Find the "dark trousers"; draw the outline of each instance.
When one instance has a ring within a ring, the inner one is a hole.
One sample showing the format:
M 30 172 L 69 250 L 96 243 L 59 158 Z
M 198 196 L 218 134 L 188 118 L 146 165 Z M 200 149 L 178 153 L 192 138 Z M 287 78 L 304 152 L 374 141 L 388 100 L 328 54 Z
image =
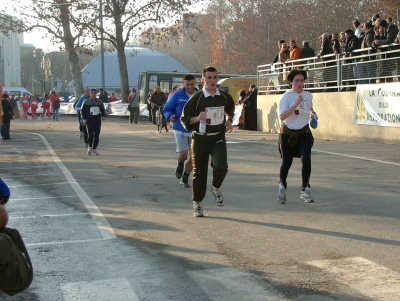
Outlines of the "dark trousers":
M 280 182 L 287 188 L 287 177 L 294 157 L 300 157 L 302 165 L 301 173 L 302 177 L 302 187 L 309 187 L 309 181 L 311 173 L 311 149 L 313 145 L 314 139 L 311 133 L 305 133 L 299 135 L 298 142 L 295 146 L 291 147 L 288 140 L 290 136 L 285 134 L 280 134 L 280 143 L 279 145 L 282 158 L 282 164 L 280 170 Z
M 1 134 L 3 139 L 10 139 L 10 120 L 6 121 L 3 121 L 2 125 L 2 129 Z
M 153 106 L 151 110 L 152 116 L 152 120 L 155 125 L 156 123 L 156 119 L 155 115 L 157 110 L 158 110 L 158 107 L 154 106 Z M 164 107 L 161 107 L 162 121 L 162 127 L 167 127 L 166 120 L 162 112 L 162 108 Z
M 192 138 L 191 150 L 192 154 L 193 174 L 193 179 L 192 200 L 198 202 L 202 201 L 205 196 L 207 188 L 207 180 L 209 156 L 211 156 L 211 166 L 213 169 L 213 176 L 212 185 L 217 188 L 220 188 L 226 175 L 228 170 L 227 157 L 227 148 L 226 143 L 223 139 L 212 143 L 204 142 L 199 142 Z
M 91 147 L 96 150 L 99 142 L 99 138 L 101 127 L 101 123 L 97 123 L 93 124 L 91 123 L 87 123 L 88 142 L 90 148 Z
M 129 111 L 130 113 L 129 117 L 129 121 L 131 124 L 133 120 L 135 124 L 137 124 L 139 119 L 139 111 L 140 113 L 139 107 L 129 107 Z
M 82 123 L 83 120 L 81 120 L 81 113 L 79 109 L 77 112 L 77 113 L 79 125 L 79 130 L 83 135 L 85 144 L 86 143 L 88 143 L 88 135 L 86 125 L 85 127 Z

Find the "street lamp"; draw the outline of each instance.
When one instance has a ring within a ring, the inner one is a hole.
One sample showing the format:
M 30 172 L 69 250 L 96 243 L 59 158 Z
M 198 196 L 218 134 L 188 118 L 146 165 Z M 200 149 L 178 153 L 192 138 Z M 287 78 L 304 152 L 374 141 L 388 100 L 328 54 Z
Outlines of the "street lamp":
M 104 49 L 103 30 L 103 15 L 102 0 L 100 0 L 99 14 L 100 24 L 101 36 L 100 34 L 101 42 L 100 46 L 101 50 L 101 85 L 103 90 L 105 90 L 105 79 L 104 60 Z
M 267 39 L 267 52 L 268 50 L 267 56 L 267 60 L 268 58 L 267 62 L 270 62 L 270 28 L 269 30 L 270 26 L 270 19 L 268 16 L 267 21 L 267 30 L 268 34 Z

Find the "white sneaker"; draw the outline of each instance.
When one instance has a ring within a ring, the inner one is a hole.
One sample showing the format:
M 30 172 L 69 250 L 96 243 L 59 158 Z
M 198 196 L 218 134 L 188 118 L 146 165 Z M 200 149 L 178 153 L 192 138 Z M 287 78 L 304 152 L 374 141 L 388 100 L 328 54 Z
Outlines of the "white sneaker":
M 87 155 L 91 155 L 92 153 L 92 149 L 93 148 L 89 147 L 88 146 Z
M 280 184 L 279 185 L 279 192 L 278 197 L 279 201 L 281 204 L 285 204 L 286 202 L 286 191 L 284 185 Z
M 98 156 L 99 154 L 97 151 L 97 149 L 93 149 L 92 154 Z
M 224 199 L 222 194 L 219 188 L 215 188 L 213 187 L 212 186 L 211 191 L 214 196 L 217 206 L 220 207 L 224 206 Z
M 202 208 L 202 202 L 197 202 L 193 201 L 193 208 L 194 210 L 193 215 L 196 217 L 204 217 L 203 211 Z
M 309 187 L 306 187 L 304 191 L 301 192 L 301 194 L 300 199 L 307 203 L 311 203 L 314 202 L 314 201 L 310 193 L 310 191 Z

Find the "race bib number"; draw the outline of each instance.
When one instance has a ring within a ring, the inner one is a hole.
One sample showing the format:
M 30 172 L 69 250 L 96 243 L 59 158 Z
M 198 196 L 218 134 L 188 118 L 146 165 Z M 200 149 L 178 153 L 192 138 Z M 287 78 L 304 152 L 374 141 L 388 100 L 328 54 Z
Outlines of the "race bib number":
M 209 125 L 213 126 L 214 125 L 218 125 L 223 124 L 224 118 L 224 108 L 223 106 L 221 107 L 208 107 L 207 109 L 206 120 L 206 124 Z
M 92 106 L 91 108 L 90 106 L 90 115 L 99 115 L 100 113 L 100 108 L 96 106 Z

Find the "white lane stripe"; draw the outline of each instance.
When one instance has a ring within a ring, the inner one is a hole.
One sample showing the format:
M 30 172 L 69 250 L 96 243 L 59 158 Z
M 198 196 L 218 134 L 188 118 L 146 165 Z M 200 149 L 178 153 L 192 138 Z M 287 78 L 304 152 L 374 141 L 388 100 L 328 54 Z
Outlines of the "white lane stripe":
M 327 271 L 330 274 L 334 274 L 337 280 L 358 291 L 367 297 L 377 301 L 400 300 L 400 274 L 366 259 L 359 257 L 355 257 L 351 258 L 346 258 L 331 260 L 324 260 L 308 262 L 309 264 L 320 268 Z
M 51 197 L 46 197 L 30 198 L 23 198 L 17 199 L 13 198 L 12 200 L 15 201 L 19 201 L 36 200 L 51 199 L 68 198 L 75 198 L 79 196 L 77 195 L 70 195 L 68 196 L 61 196 L 55 197 L 57 196 Z M 9 187 L 11 187 L 10 185 Z
M 45 168 L 51 167 L 55 167 L 58 165 L 42 165 L 44 166 L 40 165 L 42 166 L 35 166 L 19 167 L 12 167 L 13 170 L 18 169 L 28 170 L 31 169 L 36 168 L 40 168 L 47 167 Z M 5 167 L 1 168 L 0 166 L 0 171 L 1 169 L 5 169 L 9 170 L 11 168 L 9 167 Z
M 8 187 L 13 187 L 30 186 L 28 187 L 33 186 L 37 187 L 40 186 L 47 186 L 57 184 L 57 185 L 64 184 L 70 184 L 70 182 L 57 182 L 59 183 L 55 183 L 39 184 L 41 183 L 35 184 L 25 184 L 17 185 L 10 186 Z
M 56 175 L 58 175 L 61 173 L 45 173 L 43 174 L 24 174 L 24 177 L 43 176 Z M 8 176 L 1 179 L 15 178 L 19 178 L 22 176 L 20 175 L 6 175 Z
M 117 238 L 113 230 L 109 224 L 107 220 L 99 209 L 77 182 L 69 170 L 65 166 L 58 157 L 55 152 L 45 138 L 45 137 L 40 134 L 36 133 L 30 133 L 33 134 L 38 135 L 46 146 L 56 164 L 61 170 L 72 187 L 87 209 L 88 211 L 96 222 L 99 229 L 104 239 L 112 239 Z
M 332 152 L 319 150 L 314 150 L 314 149 L 311 151 L 322 153 L 338 156 L 340 156 L 357 159 L 362 160 L 370 161 L 378 163 L 386 164 L 391 165 L 400 166 L 400 163 L 396 163 L 387 161 L 380 160 L 364 157 L 355 156 L 351 155 L 344 154 Z
M 66 217 L 75 216 L 90 215 L 90 213 L 73 213 L 71 214 L 57 214 L 49 215 L 31 216 L 22 216 L 18 217 L 12 216 L 14 217 L 10 217 L 10 220 L 19 219 L 30 219 L 46 217 Z
M 94 242 L 103 241 L 107 239 L 105 238 L 100 238 L 98 239 L 92 239 L 78 240 L 64 241 L 54 242 L 56 241 L 48 242 L 32 243 L 24 244 L 28 247 L 42 246 L 51 245 L 59 245 L 66 244 L 81 243 Z

